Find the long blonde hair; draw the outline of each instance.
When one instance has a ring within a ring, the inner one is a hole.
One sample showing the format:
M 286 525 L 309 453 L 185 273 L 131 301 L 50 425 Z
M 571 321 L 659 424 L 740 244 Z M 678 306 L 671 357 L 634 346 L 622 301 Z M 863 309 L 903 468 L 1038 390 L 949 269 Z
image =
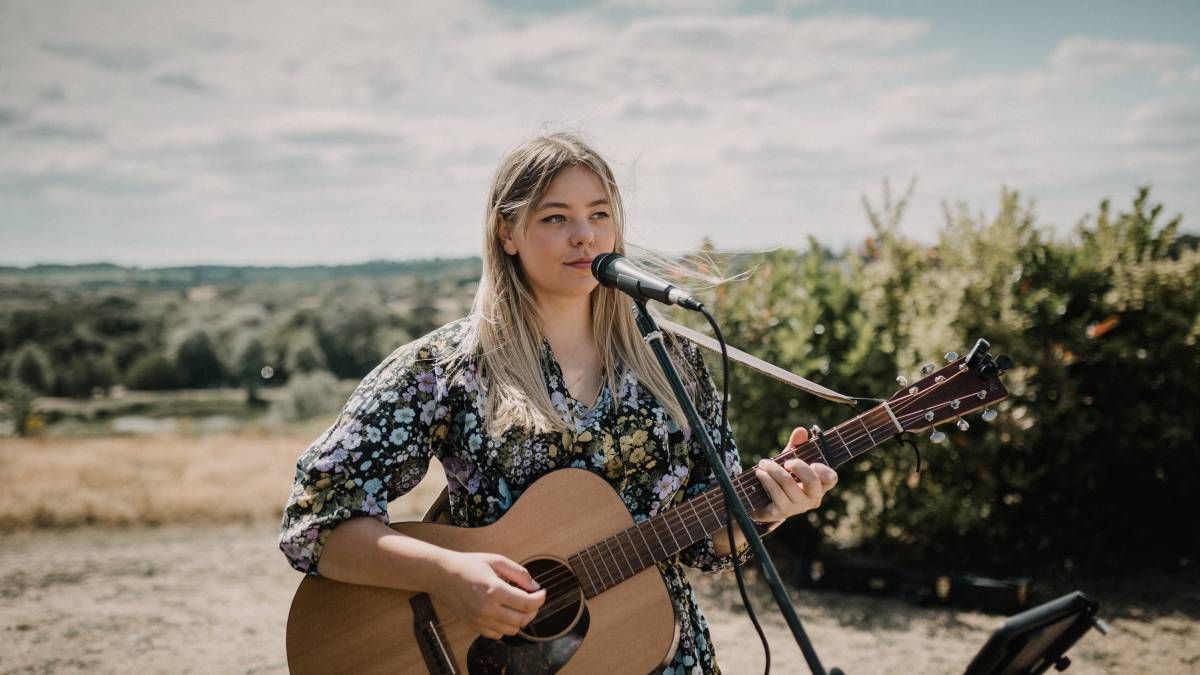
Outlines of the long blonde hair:
M 499 235 L 502 222 L 516 228 L 525 228 L 530 205 L 539 203 L 553 178 L 564 168 L 575 166 L 587 167 L 602 180 L 616 229 L 614 251 L 625 253 L 623 204 L 612 171 L 603 158 L 576 135 L 561 132 L 533 138 L 509 152 L 498 167 L 488 199 L 484 228 L 482 276 L 468 320 L 468 330 L 456 351 L 446 356 L 451 362 L 466 358 L 478 358 L 481 371 L 487 381 L 486 409 L 487 431 L 495 437 L 515 428 L 535 433 L 570 430 L 552 403 L 545 384 L 542 362 L 542 325 L 535 297 L 516 257 L 504 252 Z M 632 315 L 629 298 L 612 288 L 598 287 L 591 292 L 590 305 L 593 333 L 614 406 L 620 405 L 618 364 L 632 371 L 641 385 L 648 389 L 682 430 L 689 426 L 650 348 L 642 339 Z M 694 392 L 696 379 L 688 364 L 677 361 L 682 378 Z

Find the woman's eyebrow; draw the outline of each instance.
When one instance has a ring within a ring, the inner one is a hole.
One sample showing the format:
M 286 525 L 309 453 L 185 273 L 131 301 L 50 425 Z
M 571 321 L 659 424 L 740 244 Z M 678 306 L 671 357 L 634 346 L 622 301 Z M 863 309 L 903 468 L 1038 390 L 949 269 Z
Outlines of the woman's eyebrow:
M 568 204 L 560 202 L 544 202 L 535 209 L 539 211 L 550 208 L 560 208 L 567 209 L 571 207 Z M 609 200 L 606 198 L 601 198 L 592 202 L 587 205 L 588 208 L 603 204 L 609 204 Z

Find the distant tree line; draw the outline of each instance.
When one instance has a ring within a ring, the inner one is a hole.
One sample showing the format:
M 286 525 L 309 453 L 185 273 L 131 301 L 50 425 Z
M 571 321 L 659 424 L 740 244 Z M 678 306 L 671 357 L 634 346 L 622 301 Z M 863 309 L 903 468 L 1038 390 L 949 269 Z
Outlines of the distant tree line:
M 0 376 L 36 395 L 84 398 L 108 393 L 116 384 L 141 391 L 243 386 L 252 401 L 260 387 L 281 385 L 297 374 L 325 371 L 337 378 L 361 378 L 392 349 L 461 313 L 468 304 L 478 272 L 477 261 L 467 260 L 432 271 L 385 278 L 332 276 L 325 282 L 235 284 L 160 290 L 107 286 L 98 291 L 23 283 L 15 287 L 18 305 L 0 313 Z

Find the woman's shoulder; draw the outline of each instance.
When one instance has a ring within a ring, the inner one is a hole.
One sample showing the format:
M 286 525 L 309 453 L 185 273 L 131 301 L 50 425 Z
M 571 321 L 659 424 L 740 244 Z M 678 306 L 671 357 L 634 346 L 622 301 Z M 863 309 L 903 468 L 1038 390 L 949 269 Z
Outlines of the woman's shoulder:
M 470 327 L 469 317 L 463 317 L 445 324 L 422 336 L 396 349 L 394 354 L 401 355 L 411 355 L 415 360 L 437 362 L 455 353 L 466 338 Z
M 414 368 L 420 370 L 432 370 L 457 353 L 470 328 L 469 317 L 463 317 L 445 324 L 424 335 L 396 348 L 384 361 L 382 365 L 390 365 L 394 368 Z

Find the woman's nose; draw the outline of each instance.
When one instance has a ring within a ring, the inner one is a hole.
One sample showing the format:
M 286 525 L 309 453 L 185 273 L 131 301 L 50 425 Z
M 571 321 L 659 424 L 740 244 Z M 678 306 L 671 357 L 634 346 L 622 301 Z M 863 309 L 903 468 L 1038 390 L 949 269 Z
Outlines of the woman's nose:
M 585 220 L 581 221 L 577 221 L 572 233 L 571 244 L 576 246 L 593 243 L 595 236 L 592 226 Z

